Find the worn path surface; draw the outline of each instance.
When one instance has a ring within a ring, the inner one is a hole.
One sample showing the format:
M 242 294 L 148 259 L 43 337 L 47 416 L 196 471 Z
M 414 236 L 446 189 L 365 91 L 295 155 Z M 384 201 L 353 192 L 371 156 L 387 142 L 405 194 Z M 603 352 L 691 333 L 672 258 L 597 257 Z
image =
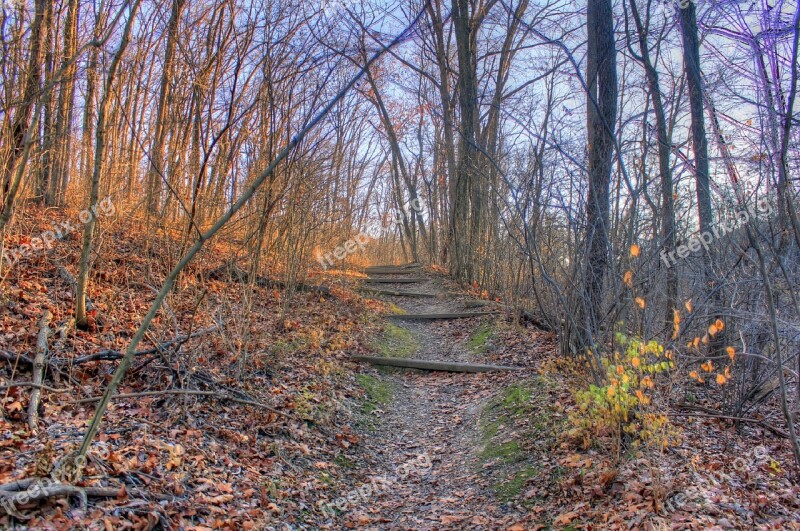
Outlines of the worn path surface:
M 519 512 L 496 501 L 488 485 L 481 478 L 479 417 L 500 378 L 514 378 L 515 375 L 430 373 L 402 370 L 381 373 L 380 377 L 394 388 L 393 400 L 377 413 L 379 419 L 375 433 L 365 436 L 365 462 L 360 465 L 370 476 L 389 479 L 389 483 L 358 506 L 351 518 L 356 528 L 379 529 L 507 529 L 522 516 Z M 455 321 L 394 321 L 397 325 L 410 331 L 420 346 L 410 357 L 429 360 L 471 362 L 485 362 L 470 350 L 462 336 L 478 328 L 484 317 Z M 409 313 L 464 312 L 464 300 L 447 293 L 439 279 L 432 278 L 423 284 L 415 284 L 412 291 L 440 293 L 440 297 L 428 298 L 382 297 Z M 390 289 L 409 289 L 403 285 L 381 284 Z

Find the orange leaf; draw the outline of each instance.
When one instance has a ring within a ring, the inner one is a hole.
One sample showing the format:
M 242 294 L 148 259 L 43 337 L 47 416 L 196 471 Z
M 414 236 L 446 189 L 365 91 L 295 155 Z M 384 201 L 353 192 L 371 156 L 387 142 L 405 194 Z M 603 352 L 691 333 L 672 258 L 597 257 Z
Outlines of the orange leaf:
M 632 286 L 632 272 L 629 270 L 624 273 L 623 280 L 626 285 L 630 287 Z
M 718 329 L 715 324 L 711 324 L 708 329 L 708 334 L 712 337 L 716 335 L 719 330 Z
M 642 309 L 644 309 L 646 305 L 646 303 L 644 299 L 640 297 L 636 297 L 635 301 L 638 306 Z
M 726 380 L 726 378 L 725 376 L 721 374 L 717 374 L 716 376 L 716 380 L 717 384 L 721 385 L 725 384 Z
M 688 312 L 691 313 L 693 309 L 691 298 L 685 302 L 685 306 Z
M 733 347 L 729 346 L 725 348 L 725 350 L 731 360 L 733 361 L 735 357 L 735 350 Z
M 633 366 L 637 369 L 640 365 L 640 360 L 638 357 L 634 357 L 631 361 Z
M 722 331 L 724 329 L 725 325 L 723 321 L 719 319 L 717 319 L 714 324 L 718 331 Z
M 672 339 L 675 340 L 678 336 L 680 331 L 680 327 L 681 319 L 679 311 L 674 309 L 673 312 L 674 314 L 673 319 L 674 327 Z
M 638 245 L 637 244 L 633 244 L 630 248 L 630 254 L 635 257 L 638 257 L 640 253 L 640 249 Z

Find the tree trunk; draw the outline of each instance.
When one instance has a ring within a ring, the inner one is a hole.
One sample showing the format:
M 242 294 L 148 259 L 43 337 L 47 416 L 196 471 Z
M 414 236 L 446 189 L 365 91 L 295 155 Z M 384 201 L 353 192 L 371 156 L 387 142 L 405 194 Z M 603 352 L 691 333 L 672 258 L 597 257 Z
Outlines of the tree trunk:
M 617 88 L 616 55 L 611 0 L 589 0 L 587 15 L 588 48 L 587 53 L 587 117 L 589 180 L 588 196 L 586 201 L 587 215 L 585 282 L 585 301 L 583 346 L 590 348 L 599 329 L 602 315 L 604 283 L 609 257 L 609 199 L 615 124 L 617 109 Z
M 86 209 L 89 213 L 89 220 L 84 223 L 84 230 L 77 282 L 76 297 L 76 326 L 83 329 L 87 328 L 88 324 L 87 307 L 87 294 L 92 238 L 96 221 L 96 213 L 99 191 L 99 185 L 106 145 L 106 116 L 109 110 L 115 76 L 122 58 L 129 42 L 130 33 L 140 2 L 136 0 L 132 7 L 118 48 L 109 66 L 99 107 L 96 131 L 93 172 L 91 177 L 88 204 Z

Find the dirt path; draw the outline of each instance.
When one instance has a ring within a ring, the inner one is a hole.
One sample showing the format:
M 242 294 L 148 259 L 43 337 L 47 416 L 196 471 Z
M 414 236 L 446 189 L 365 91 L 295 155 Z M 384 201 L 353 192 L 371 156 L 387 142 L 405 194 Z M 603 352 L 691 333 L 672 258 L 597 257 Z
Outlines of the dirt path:
M 507 529 L 520 515 L 496 501 L 478 473 L 481 467 L 478 457 L 480 446 L 479 420 L 481 411 L 491 396 L 492 381 L 497 375 L 426 373 L 415 371 L 393 371 L 379 376 L 394 389 L 392 401 L 384 407 L 376 430 L 363 441 L 368 456 L 359 468 L 380 479 L 367 498 L 359 505 L 355 518 L 358 529 Z M 434 321 L 397 321 L 397 325 L 410 331 L 420 346 L 410 357 L 430 360 L 475 362 L 478 358 L 463 342 L 454 340 L 451 327 L 455 325 L 474 330 L 481 324 L 479 317 L 458 322 Z M 450 295 L 436 298 L 421 298 L 385 297 L 408 313 L 431 313 L 464 311 L 464 304 Z M 436 278 L 415 286 L 412 290 L 444 294 L 445 290 Z

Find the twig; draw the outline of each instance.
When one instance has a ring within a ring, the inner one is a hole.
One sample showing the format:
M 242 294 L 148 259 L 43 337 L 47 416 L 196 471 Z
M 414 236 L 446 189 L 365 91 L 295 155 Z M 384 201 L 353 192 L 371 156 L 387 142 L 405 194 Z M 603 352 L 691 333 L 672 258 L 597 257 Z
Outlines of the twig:
M 30 430 L 34 433 L 38 433 L 38 422 L 39 420 L 38 409 L 40 402 L 41 386 L 43 382 L 45 362 L 47 354 L 48 348 L 49 325 L 52 319 L 52 313 L 46 309 L 39 322 L 39 331 L 37 341 L 36 355 L 33 361 L 33 381 L 34 387 L 30 397 L 30 401 L 28 409 L 28 423 Z
M 6 384 L 0 385 L 0 389 L 6 389 L 14 387 L 28 387 L 55 393 L 65 393 L 72 391 L 69 389 L 60 389 L 41 384 L 37 384 L 32 382 L 19 382 L 13 381 Z

